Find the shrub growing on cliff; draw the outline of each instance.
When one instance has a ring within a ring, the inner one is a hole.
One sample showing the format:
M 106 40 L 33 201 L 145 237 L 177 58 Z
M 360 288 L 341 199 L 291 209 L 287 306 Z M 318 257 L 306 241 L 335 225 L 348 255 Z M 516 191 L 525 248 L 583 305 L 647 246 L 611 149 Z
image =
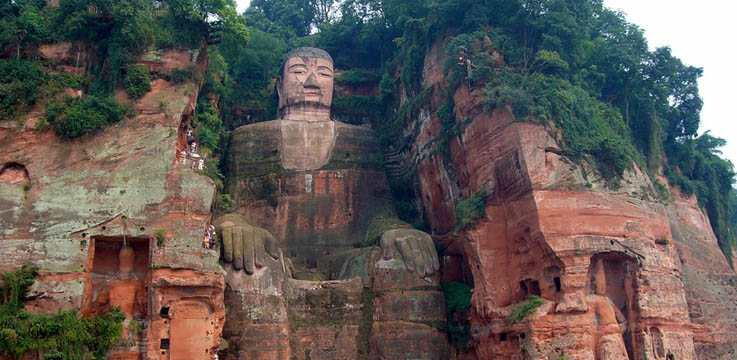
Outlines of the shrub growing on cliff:
M 155 234 L 156 241 L 157 247 L 159 247 L 163 246 L 166 239 L 166 235 L 167 233 L 166 229 L 158 229 Z
M 485 92 L 487 97 L 485 101 L 488 110 L 507 105 L 511 106 L 518 120 L 529 121 L 554 122 L 562 135 L 562 146 L 567 155 L 574 159 L 581 159 L 587 154 L 592 156 L 604 178 L 611 179 L 622 175 L 623 171 L 632 166 L 633 161 L 640 159 L 630 139 L 630 132 L 619 111 L 612 106 L 591 97 L 585 89 L 557 76 L 548 75 L 538 72 L 527 74 L 525 70 L 503 68 L 494 70 L 496 76 L 486 85 Z
M 478 190 L 472 197 L 460 201 L 455 207 L 456 223 L 456 230 L 461 231 L 476 223 L 478 220 L 486 217 L 485 208 L 485 202 L 489 195 L 485 190 Z
M 82 99 L 76 99 L 68 96 L 59 101 L 53 101 L 48 104 L 46 110 L 46 119 L 49 124 L 62 139 L 71 139 L 95 133 L 99 131 L 108 124 L 118 122 L 124 117 L 126 112 L 125 108 L 118 104 L 114 98 L 108 97 L 100 97 L 92 95 Z
M 534 312 L 538 307 L 544 304 L 544 300 L 536 295 L 530 295 L 524 303 L 518 307 L 509 315 L 507 319 L 511 324 L 515 324 Z
M 200 173 L 212 179 L 215 184 L 218 191 L 222 190 L 224 186 L 224 182 L 225 178 L 218 168 L 219 162 L 216 158 L 209 158 L 205 160 L 205 169 L 201 170 L 196 170 Z
M 335 82 L 339 84 L 358 85 L 368 83 L 375 83 L 380 80 L 382 75 L 381 72 L 375 69 L 356 69 L 354 70 L 350 70 L 344 71 L 335 77 Z
M 218 194 L 217 197 L 216 204 L 216 208 L 219 213 L 227 213 L 231 211 L 233 206 L 236 202 L 227 194 Z
M 174 84 L 180 84 L 186 81 L 191 80 L 195 78 L 195 72 L 199 73 L 199 70 L 193 67 L 188 67 L 183 69 L 175 67 L 167 77 L 169 77 L 166 79 L 170 81 Z
M 11 118 L 28 109 L 36 100 L 38 96 L 39 87 L 43 84 L 44 72 L 38 64 L 28 61 L 0 60 L 0 119 Z
M 470 329 L 468 324 L 464 320 L 466 312 L 470 307 L 471 299 L 471 288 L 465 284 L 457 282 L 444 282 L 441 284 L 444 294 L 446 309 L 446 313 L 448 324 L 448 331 L 450 336 L 450 340 L 459 348 L 465 348 L 470 338 Z
M 139 65 L 129 65 L 126 69 L 124 84 L 127 92 L 129 96 L 135 99 L 141 98 L 146 93 L 151 90 L 151 79 L 149 71 L 146 67 Z
M 0 343 L 0 355 L 18 358 L 34 355 L 47 359 L 77 359 L 90 358 L 102 360 L 118 339 L 122 331 L 122 322 L 126 316 L 117 308 L 106 314 L 90 318 L 80 319 L 75 310 L 57 312 L 53 314 L 33 314 L 23 310 L 23 301 L 38 271 L 35 267 L 23 266 L 20 270 L 3 274 L 0 289 Z

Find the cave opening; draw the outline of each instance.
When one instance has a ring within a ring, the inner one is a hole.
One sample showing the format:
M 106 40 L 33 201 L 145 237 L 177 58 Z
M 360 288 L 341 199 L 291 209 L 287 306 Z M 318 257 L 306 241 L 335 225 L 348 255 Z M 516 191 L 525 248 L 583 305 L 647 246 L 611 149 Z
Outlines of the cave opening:
M 540 281 L 529 278 L 527 278 L 519 282 L 521 291 L 523 295 L 523 299 L 527 298 L 529 294 L 532 295 L 541 296 L 541 290 L 539 282 Z
M 554 265 L 548 267 L 544 269 L 543 274 L 543 279 L 544 289 L 542 289 L 543 295 L 546 297 L 552 297 L 562 291 L 561 274 L 562 272 L 561 267 Z
M 26 167 L 20 163 L 14 162 L 8 162 L 3 165 L 0 169 L 0 182 L 3 182 L 15 185 L 22 184 L 26 184 L 30 183 L 30 177 Z

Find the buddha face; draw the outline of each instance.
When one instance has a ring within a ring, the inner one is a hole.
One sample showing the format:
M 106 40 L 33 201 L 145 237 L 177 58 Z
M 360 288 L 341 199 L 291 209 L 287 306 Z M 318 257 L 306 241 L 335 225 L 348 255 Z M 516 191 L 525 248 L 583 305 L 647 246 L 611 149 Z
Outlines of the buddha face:
M 331 60 L 322 58 L 298 56 L 293 56 L 284 63 L 283 76 L 278 86 L 279 100 L 279 108 L 286 114 L 301 112 L 320 111 L 329 111 L 332 102 L 333 84 L 333 64 Z

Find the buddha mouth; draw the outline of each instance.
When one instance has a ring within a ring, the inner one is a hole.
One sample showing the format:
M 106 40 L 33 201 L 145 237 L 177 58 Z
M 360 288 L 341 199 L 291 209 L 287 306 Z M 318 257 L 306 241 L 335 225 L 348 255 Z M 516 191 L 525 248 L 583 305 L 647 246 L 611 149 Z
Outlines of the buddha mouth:
M 318 96 L 322 95 L 322 93 L 319 87 L 311 86 L 306 86 L 305 88 L 304 86 L 303 94 L 306 96 Z

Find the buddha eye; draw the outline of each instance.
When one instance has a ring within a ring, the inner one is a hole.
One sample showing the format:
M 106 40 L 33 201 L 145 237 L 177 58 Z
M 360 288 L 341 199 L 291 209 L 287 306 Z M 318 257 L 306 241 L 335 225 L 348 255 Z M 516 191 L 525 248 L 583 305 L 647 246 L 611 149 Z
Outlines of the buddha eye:
M 331 77 L 332 75 L 328 73 L 319 73 L 320 76 L 325 77 Z
M 301 75 L 305 73 L 304 71 L 300 70 L 296 70 L 292 72 L 294 74 Z

